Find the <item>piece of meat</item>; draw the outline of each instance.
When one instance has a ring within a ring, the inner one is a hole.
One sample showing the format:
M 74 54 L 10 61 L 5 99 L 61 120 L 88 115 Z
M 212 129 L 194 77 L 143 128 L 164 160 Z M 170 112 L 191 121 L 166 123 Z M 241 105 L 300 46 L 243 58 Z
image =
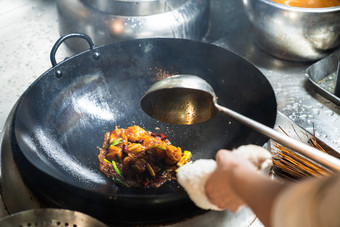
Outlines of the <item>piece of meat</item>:
M 176 147 L 172 145 L 168 145 L 166 148 L 165 155 L 166 153 L 166 157 L 165 159 L 166 163 L 171 165 L 177 163 L 180 159 L 182 156 L 182 151 L 180 147 Z
M 126 129 L 125 133 L 129 141 L 134 142 L 135 142 L 142 139 L 142 138 L 146 133 L 147 135 L 147 131 L 146 131 L 140 127 L 138 126 L 131 126 Z

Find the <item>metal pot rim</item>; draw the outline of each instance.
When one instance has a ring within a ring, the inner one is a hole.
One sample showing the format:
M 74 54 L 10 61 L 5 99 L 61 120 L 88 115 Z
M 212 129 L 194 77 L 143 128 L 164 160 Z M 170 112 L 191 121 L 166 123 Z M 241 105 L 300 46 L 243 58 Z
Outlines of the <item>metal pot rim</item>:
M 258 0 L 264 4 L 266 4 L 282 10 L 291 11 L 301 12 L 310 13 L 323 13 L 336 12 L 340 11 L 340 6 L 331 7 L 317 8 L 309 8 L 295 7 L 282 4 L 274 2 L 270 0 Z M 244 0 L 246 1 L 248 0 Z
M 92 0 L 80 0 L 83 4 L 96 10 L 106 13 L 114 15 L 127 16 L 148 16 L 173 11 L 179 8 L 187 2 L 191 1 L 193 0 L 166 0 L 168 1 L 160 0 L 106 0 L 102 1 Z

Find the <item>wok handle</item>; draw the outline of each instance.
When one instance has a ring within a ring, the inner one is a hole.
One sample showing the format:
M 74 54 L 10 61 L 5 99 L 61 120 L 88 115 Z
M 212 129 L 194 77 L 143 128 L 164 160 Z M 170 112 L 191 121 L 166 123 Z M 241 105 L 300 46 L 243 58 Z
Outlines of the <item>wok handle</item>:
M 88 43 L 90 47 L 90 49 L 93 49 L 95 45 L 94 44 L 92 40 L 88 35 L 81 33 L 72 33 L 63 36 L 58 39 L 52 48 L 51 52 L 50 53 L 50 59 L 52 66 L 53 67 L 57 65 L 57 63 L 55 57 L 57 51 L 59 47 L 62 43 L 68 39 L 73 38 L 80 38 L 85 39 Z

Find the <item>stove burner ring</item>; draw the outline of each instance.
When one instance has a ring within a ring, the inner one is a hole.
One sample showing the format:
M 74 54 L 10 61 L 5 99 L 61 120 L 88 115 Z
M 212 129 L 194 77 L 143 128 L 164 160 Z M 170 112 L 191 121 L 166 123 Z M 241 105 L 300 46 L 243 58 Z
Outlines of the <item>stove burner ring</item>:
M 0 220 L 0 225 L 4 227 L 17 226 L 41 226 L 48 227 L 59 226 L 82 227 L 93 226 L 100 227 L 104 227 L 108 226 L 103 223 L 92 217 L 80 212 L 63 209 L 33 209 L 20 212 L 4 218 Z

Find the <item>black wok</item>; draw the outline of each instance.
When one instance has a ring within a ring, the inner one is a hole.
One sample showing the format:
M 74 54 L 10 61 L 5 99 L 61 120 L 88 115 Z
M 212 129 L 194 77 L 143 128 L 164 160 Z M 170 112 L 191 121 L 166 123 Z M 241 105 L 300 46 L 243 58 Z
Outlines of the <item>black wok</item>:
M 54 66 L 38 78 L 25 92 L 19 100 L 13 122 L 14 140 L 13 144 L 16 148 L 13 155 L 25 181 L 40 198 L 52 205 L 81 211 L 96 217 L 108 223 L 147 223 L 171 221 L 194 214 L 200 210 L 191 203 L 183 189 L 175 181 L 167 183 L 157 189 L 143 188 L 124 188 L 118 187 L 100 172 L 97 157 L 98 151 L 96 147 L 101 145 L 104 133 L 117 126 L 123 128 L 134 125 L 139 125 L 147 130 L 163 132 L 175 145 L 191 151 L 194 159 L 214 158 L 217 150 L 221 148 L 231 149 L 240 145 L 249 143 L 263 145 L 267 138 L 229 118 L 219 114 L 207 122 L 189 126 L 173 125 L 156 121 L 145 114 L 140 107 L 140 100 L 146 90 L 155 82 L 167 76 L 180 73 L 197 75 L 205 79 L 215 89 L 219 103 L 273 128 L 276 117 L 276 100 L 271 86 L 261 72 L 245 60 L 233 53 L 213 45 L 189 40 L 158 38 L 125 41 L 95 48 L 88 36 L 72 34 L 61 38 L 52 49 L 51 60 Z M 58 47 L 64 40 L 74 36 L 86 38 L 90 46 L 89 50 L 69 58 L 58 64 L 55 61 L 55 54 Z

